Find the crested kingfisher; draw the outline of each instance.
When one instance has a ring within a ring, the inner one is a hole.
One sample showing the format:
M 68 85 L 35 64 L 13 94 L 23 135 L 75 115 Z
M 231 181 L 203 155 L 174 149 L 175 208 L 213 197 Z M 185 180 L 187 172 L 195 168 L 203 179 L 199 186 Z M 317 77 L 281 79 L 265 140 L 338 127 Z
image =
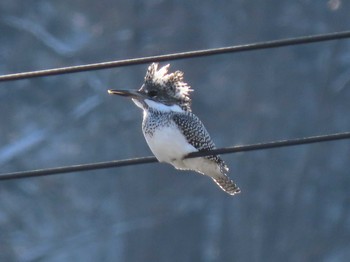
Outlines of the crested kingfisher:
M 108 93 L 127 97 L 131 98 L 134 103 L 143 110 L 143 114 L 142 131 L 149 147 L 159 162 L 165 162 L 171 164 L 177 169 L 194 171 L 210 177 L 219 187 L 230 195 L 234 195 L 240 193 L 240 188 L 227 176 L 228 168 L 222 159 L 217 155 L 192 158 L 183 158 L 187 155 L 192 152 L 213 150 L 215 146 L 204 126 L 197 116 L 192 113 L 191 106 L 190 92 L 193 91 L 189 85 L 183 81 L 183 72 L 179 71 L 168 74 L 169 64 L 158 69 L 158 63 L 152 63 L 148 68 L 143 84 L 139 90 L 108 90 Z

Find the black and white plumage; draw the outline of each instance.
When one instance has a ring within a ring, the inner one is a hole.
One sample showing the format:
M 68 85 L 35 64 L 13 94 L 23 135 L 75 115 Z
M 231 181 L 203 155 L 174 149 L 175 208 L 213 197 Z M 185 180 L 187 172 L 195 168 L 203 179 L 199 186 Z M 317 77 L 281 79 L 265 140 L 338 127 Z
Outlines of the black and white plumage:
M 202 122 L 191 111 L 191 100 L 189 94 L 192 90 L 188 84 L 183 81 L 183 73 L 179 71 L 168 74 L 169 65 L 164 66 L 158 70 L 158 64 L 154 63 L 149 66 L 146 74 L 144 83 L 140 89 L 136 91 L 116 90 L 107 90 L 111 94 L 115 94 L 130 97 L 137 106 L 143 109 L 143 118 L 142 129 L 146 140 L 152 152 L 160 162 L 164 162 L 172 164 L 175 168 L 185 170 L 192 170 L 210 177 L 226 192 L 231 195 L 240 194 L 240 190 L 234 182 L 227 176 L 228 168 L 222 159 L 218 156 L 210 156 L 186 159 L 183 158 L 191 152 L 212 150 L 215 146 Z

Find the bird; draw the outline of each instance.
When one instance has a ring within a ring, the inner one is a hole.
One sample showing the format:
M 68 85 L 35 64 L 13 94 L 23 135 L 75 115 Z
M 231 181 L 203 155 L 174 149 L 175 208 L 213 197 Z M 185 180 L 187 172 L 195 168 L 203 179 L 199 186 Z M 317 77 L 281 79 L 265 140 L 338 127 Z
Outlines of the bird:
M 131 98 L 136 105 L 143 110 L 142 130 L 146 141 L 149 147 L 159 162 L 169 163 L 179 170 L 191 170 L 211 178 L 222 190 L 231 195 L 235 195 L 241 192 L 239 187 L 231 180 L 227 174 L 229 170 L 227 166 L 219 155 L 215 155 L 193 158 L 185 158 L 189 153 L 196 152 L 207 151 L 215 149 L 215 145 L 205 127 L 198 117 L 191 111 L 191 101 L 190 94 L 193 90 L 188 84 L 184 82 L 184 73 L 181 71 L 176 71 L 168 74 L 170 63 L 158 69 L 158 63 L 152 63 L 148 68 L 142 86 L 137 90 L 123 90 L 109 89 L 107 93 Z

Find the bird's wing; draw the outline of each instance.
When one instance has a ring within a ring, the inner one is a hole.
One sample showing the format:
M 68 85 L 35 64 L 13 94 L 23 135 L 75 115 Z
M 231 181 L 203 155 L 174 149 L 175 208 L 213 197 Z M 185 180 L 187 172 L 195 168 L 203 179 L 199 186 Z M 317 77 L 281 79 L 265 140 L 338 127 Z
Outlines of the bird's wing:
M 182 114 L 174 114 L 172 118 L 173 120 L 180 129 L 183 134 L 186 138 L 189 143 L 199 151 L 206 151 L 210 150 L 215 149 L 215 145 L 211 139 L 209 134 L 203 124 L 199 119 L 199 118 L 190 112 L 185 113 L 187 114 L 180 113 Z M 220 157 L 216 155 L 212 156 L 206 156 L 206 158 L 214 161 L 219 164 L 222 169 L 223 174 L 228 172 L 228 168 Z
M 175 123 L 180 129 L 183 134 L 186 138 L 189 143 L 199 151 L 206 151 L 210 150 L 215 149 L 215 145 L 211 139 L 209 134 L 204 126 L 200 120 L 193 114 L 189 112 L 185 114 L 174 114 L 172 118 Z M 218 186 L 230 195 L 234 195 L 240 193 L 239 187 L 227 176 L 228 168 L 222 159 L 217 155 L 211 156 L 204 157 L 218 164 L 220 168 L 220 176 L 210 176 Z
M 198 117 L 191 113 L 185 113 L 187 114 L 180 113 L 182 114 L 173 114 L 173 120 L 177 125 L 190 144 L 200 151 L 201 150 L 207 150 L 214 149 L 215 146 L 208 133 L 206 129 Z

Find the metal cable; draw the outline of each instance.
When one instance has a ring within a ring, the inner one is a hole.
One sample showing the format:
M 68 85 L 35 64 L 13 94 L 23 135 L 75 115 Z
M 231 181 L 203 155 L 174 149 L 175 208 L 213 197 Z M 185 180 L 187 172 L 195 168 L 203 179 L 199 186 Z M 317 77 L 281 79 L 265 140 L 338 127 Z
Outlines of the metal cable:
M 231 53 L 248 51 L 281 47 L 286 46 L 305 44 L 319 42 L 342 39 L 345 38 L 350 38 L 350 31 L 342 31 L 344 32 L 339 32 L 324 34 L 291 38 L 279 40 L 261 42 L 249 44 L 217 48 L 184 52 L 162 55 L 129 59 L 106 62 L 97 63 L 67 67 L 50 69 L 19 73 L 9 74 L 0 76 L 0 82 L 40 77 L 73 73 L 111 68 L 125 66 L 136 65 L 149 63 L 182 59 Z
M 109 68 L 164 61 L 222 54 L 227 53 L 249 51 L 256 50 L 311 43 L 348 38 L 350 37 L 350 31 L 340 32 L 318 35 L 293 38 L 255 43 L 251 44 L 201 50 L 164 55 L 130 59 L 107 62 L 84 65 L 44 70 L 4 75 L 0 76 L 0 81 L 10 81 L 30 78 L 64 74 L 87 71 L 104 69 Z M 144 157 L 137 158 L 86 164 L 69 166 L 17 172 L 7 173 L 0 174 L 0 180 L 6 180 L 42 176 L 65 173 L 100 169 L 133 165 L 158 162 L 155 157 Z M 184 158 L 189 158 L 207 156 L 217 154 L 224 154 L 249 151 L 291 146 L 314 143 L 324 142 L 350 138 L 350 132 L 310 137 L 247 145 L 236 146 L 221 148 L 209 151 L 193 152 Z
M 93 163 L 60 167 L 18 172 L 6 173 L 0 174 L 0 180 L 7 180 L 51 175 L 58 174 L 82 171 L 89 171 L 93 170 L 127 166 L 157 162 L 157 158 L 149 156 L 150 157 L 145 157 L 121 160 Z M 337 133 L 333 134 L 293 139 L 268 142 L 248 145 L 244 145 L 220 148 L 209 151 L 204 151 L 191 153 L 184 158 L 189 158 L 200 157 L 219 154 L 224 154 L 259 150 L 292 146 L 315 143 L 347 139 L 350 139 L 350 132 L 345 132 L 341 133 Z

